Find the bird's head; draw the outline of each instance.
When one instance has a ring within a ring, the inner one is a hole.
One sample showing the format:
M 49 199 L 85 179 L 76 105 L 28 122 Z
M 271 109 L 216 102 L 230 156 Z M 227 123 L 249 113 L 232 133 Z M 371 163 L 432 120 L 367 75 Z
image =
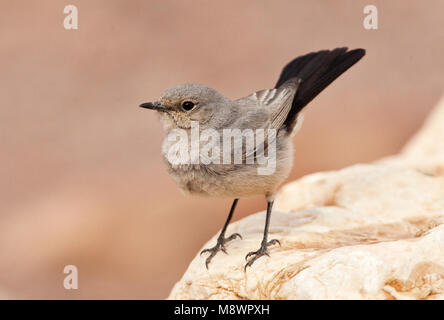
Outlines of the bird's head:
M 164 91 L 158 101 L 144 103 L 139 106 L 141 107 L 157 111 L 160 115 L 162 121 L 167 129 L 171 129 L 178 128 L 187 129 L 191 127 L 191 121 L 198 121 L 200 125 L 210 127 L 215 127 L 217 122 L 221 122 L 218 116 L 228 112 L 232 104 L 230 100 L 226 98 L 215 90 L 207 86 L 199 84 L 185 84 L 170 88 Z

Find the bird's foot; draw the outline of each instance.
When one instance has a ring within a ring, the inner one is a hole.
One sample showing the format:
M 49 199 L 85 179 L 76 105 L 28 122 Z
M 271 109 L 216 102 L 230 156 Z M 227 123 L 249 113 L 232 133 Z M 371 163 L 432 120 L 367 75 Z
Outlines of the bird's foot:
M 205 265 L 208 270 L 208 266 L 214 256 L 220 251 L 225 252 L 223 253 L 227 254 L 225 244 L 232 240 L 233 240 L 238 237 L 242 240 L 242 236 L 238 233 L 235 233 L 228 237 L 229 238 L 224 238 L 224 235 L 220 235 L 217 240 L 217 244 L 214 247 L 207 249 L 202 250 L 200 254 L 201 256 L 204 252 L 205 253 L 209 252 L 210 254 L 207 258 L 205 264 Z
M 264 255 L 269 256 L 268 250 L 268 246 L 270 246 L 276 244 L 276 243 L 280 245 L 280 244 L 279 240 L 275 239 L 274 239 L 267 242 L 262 242 L 261 247 L 256 251 L 250 252 L 246 255 L 245 259 L 248 260 L 244 268 L 245 272 L 248 266 L 249 267 L 259 258 Z M 253 257 L 249 260 L 247 259 L 251 256 Z

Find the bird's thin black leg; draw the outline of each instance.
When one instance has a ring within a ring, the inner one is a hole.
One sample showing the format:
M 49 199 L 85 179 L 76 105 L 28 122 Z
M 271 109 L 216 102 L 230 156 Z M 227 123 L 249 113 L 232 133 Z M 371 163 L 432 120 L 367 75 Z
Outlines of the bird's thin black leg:
M 211 254 L 207 257 L 205 264 L 207 269 L 209 264 L 214 256 L 216 255 L 218 251 L 222 251 L 227 254 L 225 246 L 225 244 L 239 236 L 240 239 L 242 239 L 241 235 L 237 233 L 235 233 L 231 235 L 227 238 L 225 238 L 225 233 L 228 226 L 233 215 L 236 206 L 238 201 L 237 197 L 235 200 L 234 198 L 234 200 L 230 210 L 229 214 L 225 223 L 219 235 L 217 240 L 217 244 L 213 247 L 208 249 L 204 249 L 200 254 L 202 254 L 208 252 Z
M 279 240 L 275 239 L 268 241 L 268 232 L 271 215 L 272 208 L 274 201 L 268 201 L 267 204 L 267 209 L 265 226 L 264 231 L 263 239 L 261 243 L 261 247 L 256 251 L 248 253 L 245 258 L 248 261 L 244 268 L 246 271 L 246 268 L 250 266 L 259 258 L 264 255 L 265 255 L 269 256 L 267 248 L 272 245 L 278 243 L 280 246 L 280 244 Z M 251 256 L 253 257 L 249 260 L 247 259 Z

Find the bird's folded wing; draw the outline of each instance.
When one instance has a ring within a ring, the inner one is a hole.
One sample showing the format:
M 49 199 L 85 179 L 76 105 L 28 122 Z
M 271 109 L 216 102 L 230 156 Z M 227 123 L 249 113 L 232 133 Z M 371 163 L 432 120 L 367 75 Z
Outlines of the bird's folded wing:
M 250 106 L 254 106 L 260 108 L 264 108 L 268 109 L 270 113 L 268 121 L 263 124 L 260 128 L 265 129 L 272 129 L 279 130 L 291 109 L 293 99 L 301 81 L 299 78 L 292 78 L 278 88 L 262 90 L 256 92 L 246 97 L 236 100 L 239 104 Z M 253 129 L 260 129 L 258 128 L 250 128 Z
M 254 130 L 259 129 L 265 129 L 264 141 L 260 142 L 256 141 L 254 150 L 243 150 L 242 154 L 244 160 L 250 157 L 256 158 L 268 150 L 268 144 L 273 141 L 268 141 L 269 130 L 275 130 L 274 135 L 274 140 L 276 139 L 278 131 L 284 123 L 291 109 L 294 97 L 298 89 L 301 79 L 297 78 L 292 78 L 278 88 L 258 91 L 246 97 L 236 100 L 239 104 L 250 106 L 254 106 L 258 108 L 264 108 L 269 110 L 269 115 L 268 120 L 261 126 L 257 128 L 249 128 Z

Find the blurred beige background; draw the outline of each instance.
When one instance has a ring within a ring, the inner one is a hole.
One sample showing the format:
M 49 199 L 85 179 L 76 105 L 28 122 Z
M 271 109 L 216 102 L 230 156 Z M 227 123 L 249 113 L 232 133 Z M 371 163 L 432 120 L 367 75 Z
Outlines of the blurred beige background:
M 164 89 L 177 84 L 194 82 L 209 84 L 230 98 L 238 98 L 253 91 L 273 86 L 283 65 L 296 56 L 312 51 L 340 46 L 367 48 L 367 56 L 327 89 L 308 106 L 304 127 L 294 139 L 296 151 L 295 164 L 289 181 L 315 171 L 337 169 L 358 162 L 367 162 L 396 152 L 419 127 L 444 90 L 444 62 L 443 1 L 268 1 L 148 1 L 100 0 L 2 1 L 0 13 L 0 135 L 2 150 L 0 167 L 0 296 L 14 298 L 159 298 L 164 298 L 202 245 L 222 226 L 232 200 L 184 197 L 164 170 L 160 156 L 161 126 L 154 114 L 137 107 L 139 103 L 156 99 Z M 63 267 L 70 263 L 79 268 L 79 290 L 69 292 L 63 288 Z M 265 208 L 265 200 L 260 197 L 240 201 L 234 220 Z M 63 7 L 70 3 L 79 9 L 79 30 L 68 31 L 63 28 Z M 363 7 L 373 3 L 379 10 L 379 29 L 371 31 L 363 29 Z

